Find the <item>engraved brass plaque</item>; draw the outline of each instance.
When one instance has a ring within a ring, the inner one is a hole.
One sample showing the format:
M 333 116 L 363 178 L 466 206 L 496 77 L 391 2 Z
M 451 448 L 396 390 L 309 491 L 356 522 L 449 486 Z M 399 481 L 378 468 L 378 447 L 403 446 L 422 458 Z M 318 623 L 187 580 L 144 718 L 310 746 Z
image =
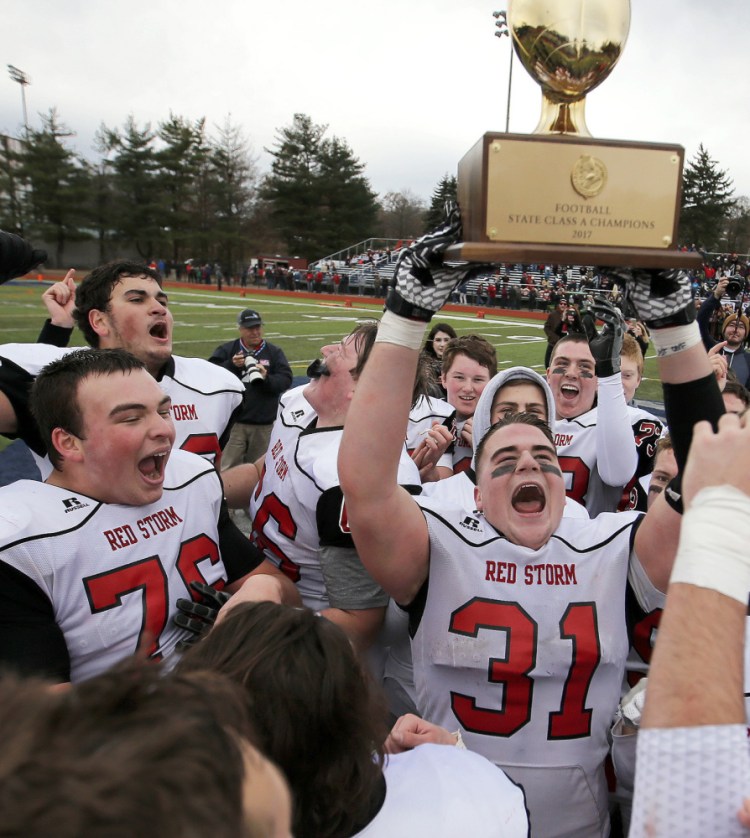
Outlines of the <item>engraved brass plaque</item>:
M 580 143 L 570 140 L 543 141 L 537 135 L 533 141 L 495 138 L 487 147 L 486 238 L 492 242 L 519 242 L 661 249 L 672 248 L 682 167 L 681 149 L 674 147 L 667 149 L 624 144 Z

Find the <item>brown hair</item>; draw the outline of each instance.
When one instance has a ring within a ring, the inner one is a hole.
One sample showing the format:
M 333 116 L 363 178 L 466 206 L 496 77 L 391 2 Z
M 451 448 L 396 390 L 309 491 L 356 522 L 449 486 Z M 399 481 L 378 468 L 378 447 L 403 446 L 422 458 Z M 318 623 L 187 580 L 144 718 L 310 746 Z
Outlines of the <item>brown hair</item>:
M 282 768 L 292 788 L 294 803 L 293 833 L 328 838 L 348 836 L 369 817 L 374 796 L 382 782 L 382 746 L 386 733 L 384 702 L 358 661 L 346 635 L 338 626 L 305 608 L 293 608 L 268 602 L 238 604 L 207 636 L 187 652 L 178 665 L 178 672 L 206 669 L 220 672 L 246 687 L 249 710 L 262 750 Z
M 246 769 L 239 737 L 250 733 L 242 693 L 227 680 L 201 672 L 179 676 L 165 675 L 157 665 L 129 662 L 73 687 L 69 691 L 53 693 L 44 682 L 6 677 L 0 681 L 0 800 L 1 834 L 40 838 L 53 835 L 59 838 L 129 838 L 203 838 L 207 835 L 229 838 L 250 838 L 256 833 L 246 819 L 243 802 L 243 787 Z
M 623 337 L 623 342 L 621 350 L 621 357 L 628 358 L 636 362 L 638 374 L 642 376 L 644 368 L 644 359 L 642 350 L 636 339 L 631 334 L 625 333 Z
M 446 376 L 457 356 L 464 355 L 470 358 L 480 365 L 488 368 L 491 379 L 497 372 L 497 354 L 495 348 L 484 338 L 478 335 L 465 335 L 449 341 L 444 350 L 442 361 L 442 373 Z

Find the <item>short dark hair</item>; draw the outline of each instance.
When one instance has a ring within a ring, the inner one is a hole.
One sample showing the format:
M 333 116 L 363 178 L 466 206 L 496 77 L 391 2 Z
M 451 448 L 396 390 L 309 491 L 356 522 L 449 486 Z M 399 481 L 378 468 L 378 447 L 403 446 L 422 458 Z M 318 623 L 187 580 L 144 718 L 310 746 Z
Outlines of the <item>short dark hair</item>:
M 72 687 L 68 692 L 52 693 L 45 682 L 5 677 L 0 682 L 0 809 L 3 813 L 2 832 L 8 835 L 107 838 L 136 835 L 146 838 L 201 838 L 205 835 L 250 838 L 253 832 L 244 810 L 243 791 L 246 769 L 240 737 L 250 742 L 251 730 L 242 690 L 215 673 L 165 674 L 156 664 L 131 661 Z
M 490 379 L 497 373 L 497 354 L 495 348 L 484 337 L 472 334 L 454 338 L 446 345 L 442 359 L 442 373 L 446 376 L 457 356 L 464 355 L 470 358 L 480 365 L 486 367 L 489 371 Z
M 423 352 L 429 355 L 433 358 L 437 358 L 437 354 L 435 353 L 433 341 L 436 335 L 440 333 L 446 334 L 452 339 L 457 337 L 457 334 L 454 328 L 449 324 L 441 322 L 433 325 L 428 334 L 424 345 Z
M 92 327 L 89 321 L 89 313 L 93 310 L 105 312 L 109 308 L 113 287 L 127 277 L 146 276 L 156 281 L 161 288 L 163 280 L 160 273 L 147 265 L 132 261 L 120 261 L 106 263 L 97 267 L 84 278 L 77 288 L 73 316 L 89 345 L 95 347 L 99 346 L 99 336 Z
M 80 349 L 71 352 L 45 366 L 32 384 L 29 407 L 53 466 L 60 469 L 62 458 L 52 442 L 52 431 L 58 427 L 80 438 L 83 434 L 83 418 L 78 399 L 78 389 L 82 380 L 95 375 L 105 376 L 114 373 L 128 373 L 137 369 L 145 369 L 144 362 L 122 349 Z
M 507 415 L 491 426 L 478 445 L 475 454 L 475 460 L 478 471 L 487 443 L 492 436 L 499 430 L 505 427 L 516 424 L 523 424 L 538 428 L 544 435 L 551 445 L 556 450 L 553 434 L 548 421 L 545 421 L 535 414 L 527 413 L 516 413 Z
M 554 344 L 550 358 L 550 363 L 554 357 L 558 354 L 559 349 L 567 344 L 582 343 L 589 344 L 586 334 L 582 332 L 573 332 L 569 333 Z
M 361 666 L 345 633 L 337 625 L 305 608 L 293 608 L 268 602 L 238 604 L 206 637 L 185 653 L 176 670 L 183 672 L 196 669 L 220 672 L 246 687 L 251 719 L 258 736 L 261 749 L 282 768 L 291 786 L 294 802 L 293 834 L 329 838 L 352 834 L 356 826 L 365 823 L 382 776 L 383 744 L 387 731 L 384 701 Z
M 750 391 L 737 380 L 730 380 L 728 379 L 725 384 L 722 394 L 732 394 L 741 400 L 746 408 L 750 406 Z
M 369 358 L 376 338 L 378 325 L 377 321 L 369 320 L 359 324 L 350 334 L 349 337 L 354 337 L 355 343 L 355 348 L 358 358 L 357 364 L 352 372 L 352 378 L 356 381 L 361 374 Z

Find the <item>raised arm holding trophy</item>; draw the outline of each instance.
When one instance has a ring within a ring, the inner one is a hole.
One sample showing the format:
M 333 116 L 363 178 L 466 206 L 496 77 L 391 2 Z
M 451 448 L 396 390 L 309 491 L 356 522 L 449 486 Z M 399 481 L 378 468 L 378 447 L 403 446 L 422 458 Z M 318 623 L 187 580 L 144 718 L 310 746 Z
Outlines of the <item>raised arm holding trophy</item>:
M 656 268 L 688 268 L 699 265 L 699 255 L 676 250 L 684 149 L 677 145 L 592 139 L 584 117 L 585 95 L 606 79 L 622 54 L 630 24 L 630 0 L 508 0 L 507 21 L 516 53 L 526 70 L 542 86 L 542 114 L 533 135 L 487 132 L 458 163 L 458 198 L 462 214 L 464 241 L 448 250 L 446 258 L 480 262 L 551 262 Z

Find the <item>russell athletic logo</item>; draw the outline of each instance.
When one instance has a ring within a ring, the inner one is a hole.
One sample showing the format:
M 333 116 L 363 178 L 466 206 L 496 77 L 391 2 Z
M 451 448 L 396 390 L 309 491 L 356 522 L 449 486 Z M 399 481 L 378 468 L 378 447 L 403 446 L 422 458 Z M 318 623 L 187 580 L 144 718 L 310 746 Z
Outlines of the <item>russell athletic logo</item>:
M 77 497 L 71 497 L 62 500 L 62 502 L 65 508 L 65 514 L 72 512 L 85 508 L 90 504 L 81 502 Z

